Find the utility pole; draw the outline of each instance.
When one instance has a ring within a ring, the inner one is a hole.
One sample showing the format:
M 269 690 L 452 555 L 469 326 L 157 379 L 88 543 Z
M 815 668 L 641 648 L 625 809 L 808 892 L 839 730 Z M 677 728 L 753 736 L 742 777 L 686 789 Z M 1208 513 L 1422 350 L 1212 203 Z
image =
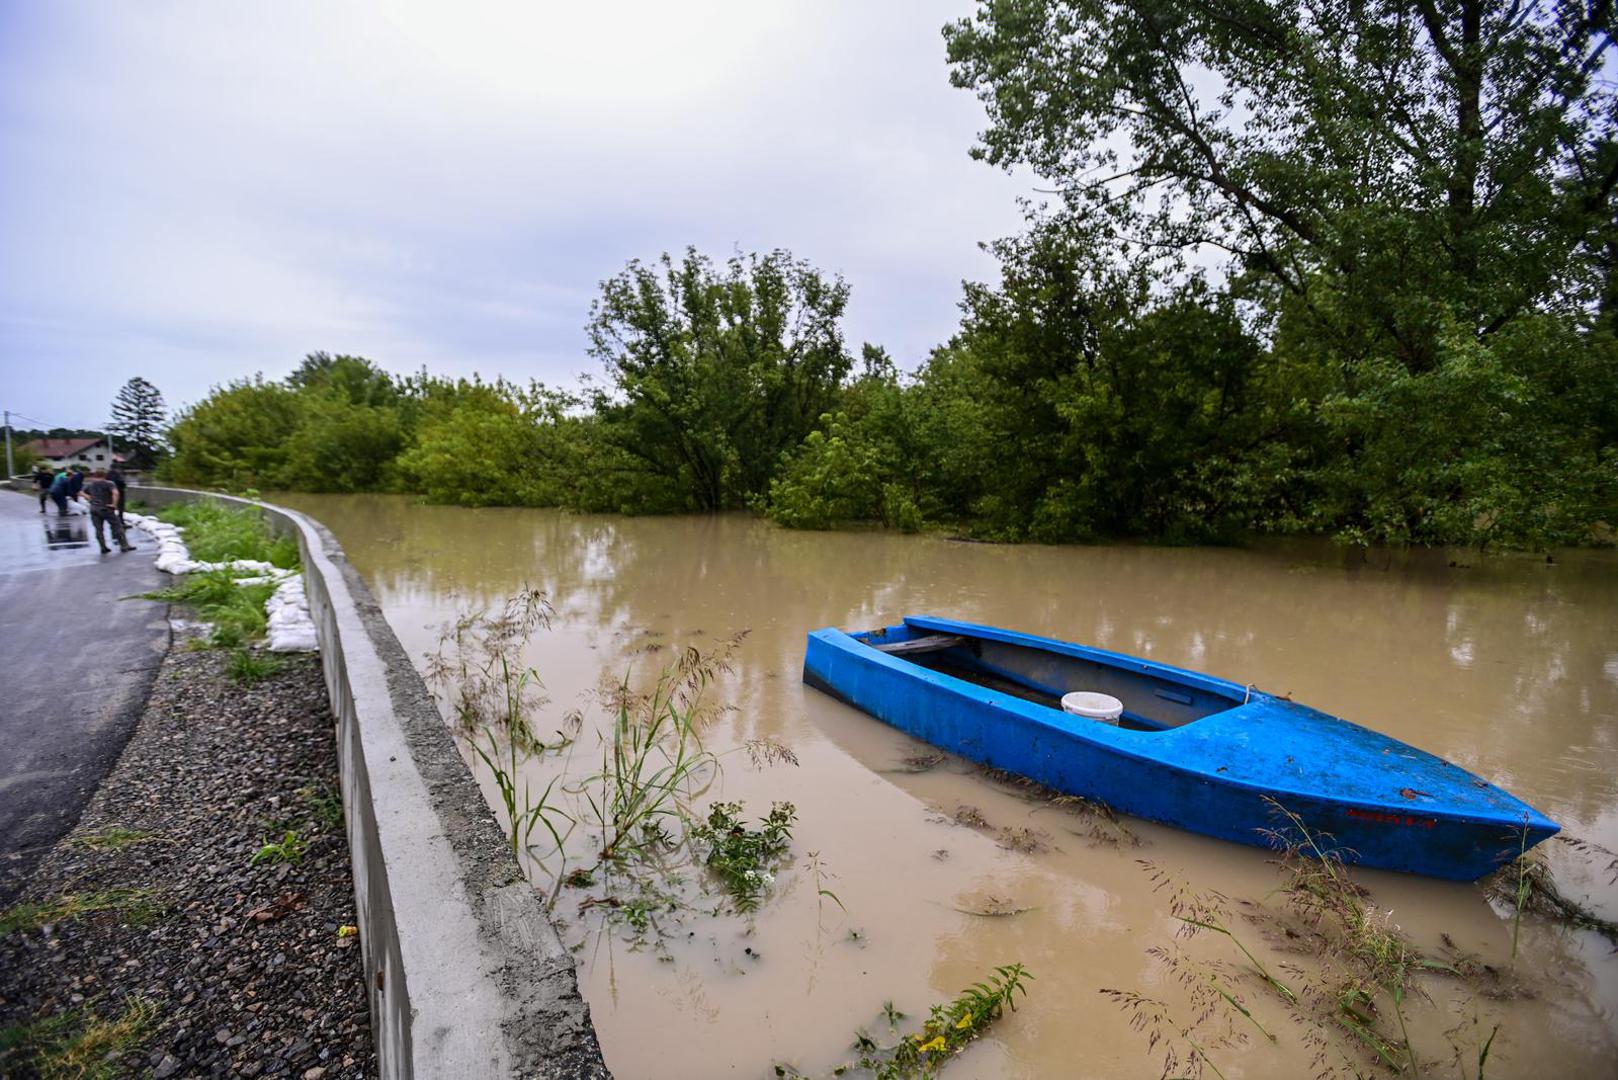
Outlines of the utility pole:
M 14 473 L 12 442 L 12 431 L 9 410 L 4 410 L 4 417 L 6 456 L 6 476 L 8 480 Z

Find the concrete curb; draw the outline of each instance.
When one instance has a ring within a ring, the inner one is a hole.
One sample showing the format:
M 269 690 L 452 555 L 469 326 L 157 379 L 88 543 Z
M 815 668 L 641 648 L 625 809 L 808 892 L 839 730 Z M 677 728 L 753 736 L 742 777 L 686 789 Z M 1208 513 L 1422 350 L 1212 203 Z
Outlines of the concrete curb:
M 296 534 L 302 555 L 306 587 L 337 731 L 342 784 L 379 1074 L 383 1077 L 519 1077 L 540 1080 L 593 1080 L 608 1078 L 586 1004 L 578 992 L 574 963 L 512 856 L 505 837 L 459 753 L 429 693 L 365 585 L 330 532 L 306 516 L 271 504 L 187 490 L 142 486 L 131 493 L 154 507 L 199 498 L 261 509 L 274 530 Z

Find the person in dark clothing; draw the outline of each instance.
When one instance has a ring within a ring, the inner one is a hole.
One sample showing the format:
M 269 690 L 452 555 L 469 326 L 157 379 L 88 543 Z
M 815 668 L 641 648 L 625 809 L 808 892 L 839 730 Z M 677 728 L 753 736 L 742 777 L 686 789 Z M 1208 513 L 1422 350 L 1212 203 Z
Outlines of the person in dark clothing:
M 120 527 L 127 529 L 124 517 L 127 487 L 127 480 L 119 465 L 115 462 L 107 472 L 107 478 L 116 488 L 118 497 L 117 502 L 117 514 Z
M 47 466 L 43 463 L 36 465 L 32 478 L 38 491 L 39 510 L 42 514 L 46 512 L 46 502 L 49 497 L 54 476 Z
M 75 464 L 70 471 L 70 489 L 68 493 L 70 499 L 78 501 L 86 480 L 85 466 Z
M 127 541 L 123 525 L 117 513 L 120 500 L 117 488 L 106 476 L 105 470 L 97 469 L 93 477 L 84 485 L 84 493 L 88 500 L 97 542 L 103 554 L 111 552 L 104 538 L 105 527 L 109 524 L 121 551 L 135 550 Z
M 51 486 L 48 490 L 49 496 L 57 506 L 59 515 L 64 516 L 68 513 L 67 508 L 67 502 L 72 489 L 73 482 L 71 478 L 74 474 L 69 470 L 65 469 L 54 477 Z

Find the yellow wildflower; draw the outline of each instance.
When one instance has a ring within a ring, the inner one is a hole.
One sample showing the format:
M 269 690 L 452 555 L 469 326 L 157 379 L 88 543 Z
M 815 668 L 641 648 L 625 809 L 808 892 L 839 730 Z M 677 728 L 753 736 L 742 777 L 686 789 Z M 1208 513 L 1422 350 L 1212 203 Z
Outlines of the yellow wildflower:
M 925 1053 L 942 1049 L 947 1045 L 946 1039 L 943 1035 L 939 1035 L 918 1047 L 918 1052 Z
M 974 1018 L 972 1012 L 967 1011 L 955 1025 L 955 1030 L 965 1030 L 970 1027 Z

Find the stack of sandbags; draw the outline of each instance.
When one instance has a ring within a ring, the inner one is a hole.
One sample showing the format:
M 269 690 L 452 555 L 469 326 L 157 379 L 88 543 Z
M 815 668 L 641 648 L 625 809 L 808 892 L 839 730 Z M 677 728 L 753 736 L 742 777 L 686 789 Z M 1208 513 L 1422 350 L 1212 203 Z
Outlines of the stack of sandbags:
M 269 648 L 274 652 L 309 652 L 318 650 L 317 634 L 309 610 L 302 576 L 294 574 L 281 581 L 267 603 Z

